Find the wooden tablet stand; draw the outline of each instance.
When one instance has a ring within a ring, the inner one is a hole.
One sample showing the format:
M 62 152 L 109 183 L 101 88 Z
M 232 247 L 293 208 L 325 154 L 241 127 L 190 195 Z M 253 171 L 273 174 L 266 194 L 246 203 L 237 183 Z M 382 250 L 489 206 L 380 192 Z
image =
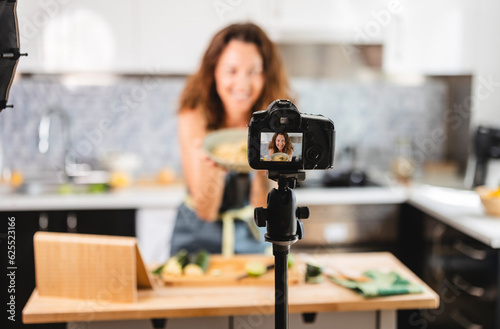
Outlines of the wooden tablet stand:
M 34 236 L 35 269 L 37 290 L 40 296 L 61 297 L 96 301 L 106 303 L 115 302 L 130 303 L 137 302 L 137 292 L 138 288 L 152 289 L 152 284 L 138 248 L 136 237 L 126 237 L 65 233 L 36 232 Z

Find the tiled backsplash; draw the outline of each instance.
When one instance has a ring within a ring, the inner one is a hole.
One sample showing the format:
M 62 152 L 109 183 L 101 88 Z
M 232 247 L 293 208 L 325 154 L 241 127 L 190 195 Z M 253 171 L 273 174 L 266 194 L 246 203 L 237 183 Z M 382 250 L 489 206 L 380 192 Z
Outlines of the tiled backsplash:
M 179 95 L 185 83 L 185 78 L 144 77 L 120 79 L 108 85 L 80 86 L 67 86 L 56 77 L 34 77 L 18 79 L 12 87 L 8 101 L 16 107 L 0 113 L 0 137 L 4 143 L 4 165 L 27 172 L 52 171 L 62 166 L 62 151 L 61 130 L 56 119 L 53 124 L 51 143 L 53 146 L 46 155 L 38 152 L 38 125 L 43 114 L 50 109 L 58 108 L 66 111 L 70 118 L 73 139 L 72 147 L 80 162 L 93 162 L 107 152 L 134 152 L 142 157 L 141 173 L 153 173 L 164 167 L 171 167 L 180 172 L 180 165 L 176 113 Z M 335 122 L 337 133 L 337 153 L 346 146 L 357 146 L 360 165 L 388 166 L 394 154 L 395 145 L 398 139 L 404 138 L 414 141 L 415 160 L 440 159 L 443 154 L 444 144 L 434 142 L 430 135 L 445 131 L 445 118 L 446 90 L 444 85 L 433 81 L 417 86 L 402 86 L 387 82 L 369 83 L 320 79 L 292 79 L 292 86 L 297 98 L 296 102 L 301 112 L 326 115 Z

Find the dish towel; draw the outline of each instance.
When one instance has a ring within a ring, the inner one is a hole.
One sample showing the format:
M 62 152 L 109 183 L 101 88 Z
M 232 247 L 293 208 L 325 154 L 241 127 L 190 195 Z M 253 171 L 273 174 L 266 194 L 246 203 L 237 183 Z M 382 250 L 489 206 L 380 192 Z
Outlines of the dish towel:
M 356 280 L 338 277 L 334 276 L 330 276 L 330 280 L 338 284 L 355 291 L 366 297 L 374 297 L 395 295 L 419 293 L 423 293 L 423 289 L 420 285 L 412 283 L 407 280 L 394 271 L 388 272 L 383 272 L 376 270 L 369 270 L 362 273 L 364 274 L 365 280 Z
M 229 210 L 221 214 L 218 219 L 222 220 L 222 255 L 228 257 L 234 256 L 235 231 L 234 220 L 240 220 L 245 221 L 248 225 L 255 239 L 258 240 L 260 239 L 260 233 L 253 219 L 254 208 L 248 205 L 239 209 Z
M 235 229 L 234 220 L 241 220 L 247 223 L 252 234 L 257 241 L 261 240 L 260 232 L 253 219 L 254 215 L 254 208 L 248 205 L 241 208 L 228 210 L 218 216 L 217 220 L 222 221 L 222 256 L 231 257 L 234 255 L 235 234 Z M 186 195 L 184 202 L 188 208 L 194 211 L 194 203 L 190 195 Z

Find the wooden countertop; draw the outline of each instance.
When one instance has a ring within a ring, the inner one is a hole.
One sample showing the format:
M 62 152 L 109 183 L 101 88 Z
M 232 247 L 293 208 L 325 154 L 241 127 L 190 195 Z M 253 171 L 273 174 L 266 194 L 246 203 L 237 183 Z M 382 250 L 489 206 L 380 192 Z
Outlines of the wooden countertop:
M 47 297 L 40 297 L 35 289 L 23 311 L 23 323 L 39 323 L 112 320 L 211 316 L 223 316 L 253 314 L 274 314 L 274 286 L 240 286 L 210 287 L 157 287 L 153 290 L 139 290 L 138 302 L 126 304 Z M 396 270 L 407 279 L 424 287 L 424 293 L 418 294 L 373 298 L 367 299 L 352 291 L 327 280 L 319 284 L 309 284 L 301 283 L 289 286 L 289 313 L 380 310 L 395 309 L 437 308 L 439 304 L 439 296 L 390 253 L 341 253 L 317 256 L 327 258 L 329 262 L 335 263 L 337 268 L 347 268 L 356 270 L 379 269 Z

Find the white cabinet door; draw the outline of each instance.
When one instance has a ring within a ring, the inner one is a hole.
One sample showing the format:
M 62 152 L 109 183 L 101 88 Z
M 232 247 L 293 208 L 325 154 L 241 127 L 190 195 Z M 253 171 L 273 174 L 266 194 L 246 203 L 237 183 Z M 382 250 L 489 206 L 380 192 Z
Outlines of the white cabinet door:
M 198 66 L 204 51 L 213 35 L 221 28 L 233 22 L 250 21 L 258 23 L 265 22 L 270 14 L 265 1 L 221 0 L 210 1 L 200 0 L 173 1 L 156 0 L 43 0 L 39 1 L 20 1 L 18 8 L 19 27 L 21 38 L 21 51 L 29 53 L 29 57 L 21 59 L 17 72 L 26 73 L 67 73 L 78 72 L 192 74 Z
M 22 50 L 29 53 L 29 58 L 19 63 L 19 72 L 63 73 L 72 72 L 114 72 L 127 71 L 129 63 L 140 54 L 137 45 L 137 30 L 134 25 L 134 9 L 137 5 L 137 1 L 131 0 L 47 0 L 34 2 L 20 1 L 18 8 L 19 24 Z
M 432 75 L 444 75 L 471 74 L 474 61 L 475 26 L 477 22 L 477 3 L 466 0 L 449 0 L 435 1 L 429 0 L 417 1 L 401 0 L 402 12 L 394 18 L 394 24 L 388 25 L 388 32 L 384 44 L 383 67 L 387 73 L 416 73 Z
M 257 23 L 264 20 L 265 14 L 262 0 L 256 1 L 230 0 L 220 0 L 210 1 L 202 0 L 172 1 L 142 0 L 138 11 L 140 31 L 139 37 L 140 41 L 141 61 L 142 70 L 151 71 L 158 73 L 179 74 L 192 74 L 198 67 L 204 52 L 214 34 L 227 25 L 234 22 L 251 21 Z

